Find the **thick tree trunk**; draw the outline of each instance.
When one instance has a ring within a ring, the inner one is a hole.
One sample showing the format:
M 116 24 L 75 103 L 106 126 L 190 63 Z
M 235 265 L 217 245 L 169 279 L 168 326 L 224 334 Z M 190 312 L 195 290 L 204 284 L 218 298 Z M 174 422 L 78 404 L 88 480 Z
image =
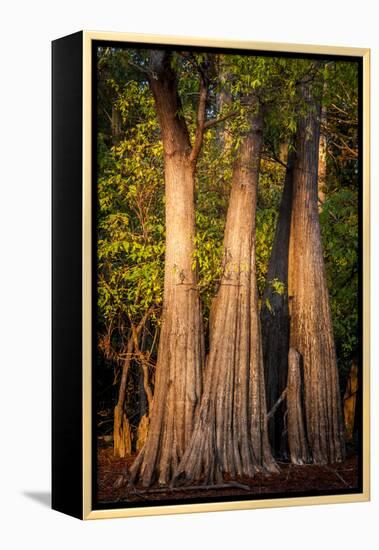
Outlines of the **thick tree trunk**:
M 290 331 L 290 345 L 300 353 L 303 359 L 304 371 L 306 425 L 309 444 L 313 462 L 321 464 L 342 461 L 345 455 L 344 438 L 336 356 L 324 263 L 317 201 L 318 197 L 318 164 L 320 121 L 320 105 L 312 95 L 311 84 L 302 84 L 302 96 L 307 108 L 307 113 L 299 118 L 298 128 L 297 151 L 294 167 L 292 213 L 290 243 L 289 282 L 290 312 L 291 316 Z
M 255 219 L 257 186 L 262 140 L 262 114 L 258 113 L 252 117 L 250 130 L 240 145 L 233 171 L 232 187 L 224 237 L 224 260 L 222 281 L 211 310 L 210 327 L 210 350 L 205 371 L 204 392 L 196 416 L 195 429 L 175 475 L 175 480 L 183 479 L 188 481 L 201 480 L 208 484 L 220 483 L 225 472 L 233 477 L 245 475 L 252 476 L 260 469 L 276 470 L 268 444 L 262 355 L 255 268 Z
M 131 470 L 131 483 L 140 481 L 144 487 L 156 482 L 168 484 L 183 454 L 192 433 L 195 408 L 200 397 L 203 355 L 203 340 L 197 272 L 193 267 L 195 227 L 194 202 L 194 175 L 196 158 L 193 154 L 187 129 L 183 116 L 177 89 L 176 77 L 171 67 L 171 55 L 166 51 L 151 52 L 151 69 L 150 86 L 154 96 L 164 150 L 166 214 L 166 241 L 163 312 L 157 363 L 153 405 L 150 417 L 150 425 L 146 441 Z
M 291 462 L 295 464 L 304 464 L 309 463 L 310 459 L 306 433 L 303 402 L 303 382 L 301 358 L 298 352 L 291 347 L 288 354 L 288 368 L 287 403 L 287 414 L 288 440 Z
M 294 153 L 290 152 L 287 159 L 287 167 L 276 229 L 269 263 L 265 289 L 263 294 L 261 312 L 262 342 L 265 374 L 267 409 L 271 410 L 287 385 L 289 336 L 288 281 L 288 264 L 292 198 L 293 176 Z M 284 423 L 285 403 L 281 403 L 277 412 L 269 421 L 269 435 L 272 448 L 276 456 L 283 458 L 287 457 L 287 445 L 284 433 Z M 280 286 L 275 285 L 280 282 Z

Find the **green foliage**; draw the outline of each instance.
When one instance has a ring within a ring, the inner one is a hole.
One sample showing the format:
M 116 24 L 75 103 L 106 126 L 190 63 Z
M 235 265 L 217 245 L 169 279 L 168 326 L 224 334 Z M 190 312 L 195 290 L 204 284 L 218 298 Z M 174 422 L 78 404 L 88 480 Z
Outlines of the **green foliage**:
M 222 274 L 223 236 L 231 183 L 232 168 L 237 148 L 248 126 L 248 117 L 257 109 L 257 100 L 265 105 L 264 151 L 259 182 L 256 222 L 256 262 L 258 289 L 261 297 L 266 283 L 267 271 L 283 187 L 286 156 L 282 149 L 285 144 L 290 151 L 299 115 L 305 107 L 299 97 L 299 86 L 304 79 L 312 81 L 315 92 L 323 93 L 326 118 L 322 130 L 327 136 L 327 178 L 321 222 L 326 268 L 339 364 L 343 372 L 358 349 L 358 279 L 357 142 L 357 66 L 353 63 L 338 62 L 318 63 L 307 59 L 264 57 L 177 52 L 173 56 L 173 64 L 176 71 L 184 116 L 193 141 L 197 118 L 196 114 L 200 85 L 199 71 L 206 76 L 209 91 L 206 108 L 206 119 L 223 118 L 222 122 L 205 131 L 196 174 L 196 250 L 192 268 L 198 269 L 201 299 L 206 320 Z M 118 349 L 132 322 L 136 325 L 148 308 L 153 308 L 151 333 L 159 326 L 163 296 L 165 235 L 163 154 L 154 102 L 145 72 L 148 61 L 148 52 L 107 48 L 98 52 L 99 72 L 98 95 L 98 314 L 101 331 L 113 335 L 113 344 Z M 282 281 L 272 280 L 271 284 L 275 292 L 282 295 L 286 290 Z M 151 344 L 156 353 L 156 338 Z
M 98 302 L 100 322 L 107 328 L 124 326 L 127 330 L 129 322 L 137 323 L 149 307 L 155 306 L 155 319 L 162 304 L 164 250 L 163 155 L 153 101 L 146 82 L 128 80 L 124 83 L 118 83 L 113 79 L 108 79 L 108 83 L 117 91 L 113 105 L 121 113 L 123 124 L 123 136 L 117 143 L 111 146 L 102 133 L 98 134 L 98 276 Z
M 356 355 L 358 347 L 358 215 L 358 206 L 357 189 L 343 188 L 336 191 L 328 197 L 324 203 L 321 215 L 321 222 L 325 261 L 328 284 L 330 294 L 334 333 L 337 349 L 337 354 L 343 375 L 347 375 L 350 367 L 352 358 Z
M 274 278 L 274 279 L 270 281 L 270 283 L 275 293 L 279 295 L 284 295 L 286 291 L 286 287 L 285 283 L 276 278 Z
M 268 299 L 270 298 L 266 298 L 264 303 L 267 308 L 270 312 L 272 315 L 273 311 L 270 300 Z
M 258 190 L 258 199 L 256 219 L 256 251 L 257 281 L 259 294 L 262 295 L 265 287 L 269 260 L 276 227 L 281 196 L 283 187 L 285 169 L 277 163 L 261 161 L 261 171 Z

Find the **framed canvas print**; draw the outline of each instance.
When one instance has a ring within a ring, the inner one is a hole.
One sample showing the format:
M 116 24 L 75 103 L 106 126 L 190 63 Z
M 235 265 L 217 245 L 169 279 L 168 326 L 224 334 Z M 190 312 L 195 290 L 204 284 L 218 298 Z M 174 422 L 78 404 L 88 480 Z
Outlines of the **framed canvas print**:
M 227 41 L 84 31 L 53 41 L 53 451 L 52 508 L 83 519 L 360 501 L 369 499 L 369 49 Z

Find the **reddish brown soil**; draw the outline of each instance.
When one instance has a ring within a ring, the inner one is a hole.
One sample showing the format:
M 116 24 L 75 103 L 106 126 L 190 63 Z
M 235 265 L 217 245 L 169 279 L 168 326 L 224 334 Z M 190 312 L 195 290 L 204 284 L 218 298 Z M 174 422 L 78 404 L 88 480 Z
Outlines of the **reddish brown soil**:
M 344 463 L 327 466 L 308 465 L 300 466 L 280 462 L 280 474 L 258 475 L 253 479 L 239 479 L 238 482 L 248 486 L 248 490 L 234 487 L 218 489 L 193 489 L 186 487 L 181 490 L 165 490 L 154 488 L 147 491 L 139 487 L 131 488 L 127 487 L 128 469 L 135 457 L 122 459 L 113 457 L 113 448 L 109 447 L 99 449 L 98 460 L 98 503 L 110 503 L 178 500 L 234 496 L 252 496 L 277 493 L 284 495 L 290 493 L 299 493 L 348 490 L 358 488 L 358 468 L 356 456 L 349 457 Z

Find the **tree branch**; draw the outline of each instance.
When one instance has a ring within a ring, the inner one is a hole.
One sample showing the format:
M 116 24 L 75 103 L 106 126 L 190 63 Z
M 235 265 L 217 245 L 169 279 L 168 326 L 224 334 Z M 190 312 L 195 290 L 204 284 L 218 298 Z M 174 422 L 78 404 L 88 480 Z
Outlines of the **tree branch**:
M 206 130 L 218 124 L 219 123 L 224 121 L 238 114 L 236 110 L 226 114 L 220 117 L 212 119 L 205 121 L 204 126 L 204 130 Z
M 282 402 L 286 398 L 287 394 L 287 388 L 285 388 L 277 401 L 271 409 L 267 415 L 267 420 L 269 420 L 275 413 L 278 408 Z
M 146 322 L 148 318 L 152 313 L 154 309 L 154 305 L 150 306 L 141 319 L 136 328 L 136 334 L 139 335 L 139 334 Z M 134 329 L 134 325 L 132 323 L 132 330 Z
M 273 153 L 269 154 L 271 153 L 267 151 L 264 151 L 262 155 L 262 157 L 268 161 L 277 163 L 284 167 L 285 168 L 287 168 L 287 164 L 284 162 Z
M 139 65 L 135 63 L 130 60 L 128 60 L 127 63 L 129 66 L 137 70 L 137 71 L 150 77 L 154 75 L 153 74 L 152 71 L 142 67 Z

